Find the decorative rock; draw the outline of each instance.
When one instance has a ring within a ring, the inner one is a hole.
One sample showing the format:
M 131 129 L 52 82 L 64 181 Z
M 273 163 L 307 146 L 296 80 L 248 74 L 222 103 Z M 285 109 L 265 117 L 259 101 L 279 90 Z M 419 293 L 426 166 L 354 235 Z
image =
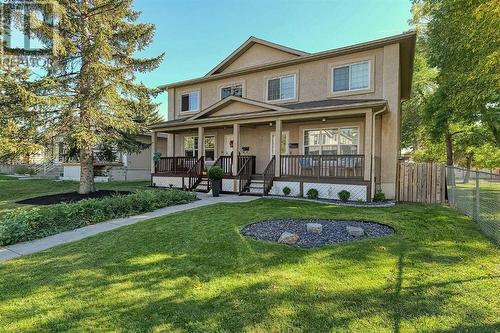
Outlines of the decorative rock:
M 291 245 L 295 244 L 299 239 L 299 236 L 296 234 L 294 234 L 286 231 L 282 233 L 278 240 L 279 244 L 280 243 Z
M 307 228 L 307 232 L 320 234 L 322 231 L 322 225 L 318 223 L 307 223 L 306 228 Z
M 346 225 L 346 229 L 348 233 L 352 236 L 357 237 L 363 236 L 364 234 L 364 229 L 359 227 L 347 226 Z

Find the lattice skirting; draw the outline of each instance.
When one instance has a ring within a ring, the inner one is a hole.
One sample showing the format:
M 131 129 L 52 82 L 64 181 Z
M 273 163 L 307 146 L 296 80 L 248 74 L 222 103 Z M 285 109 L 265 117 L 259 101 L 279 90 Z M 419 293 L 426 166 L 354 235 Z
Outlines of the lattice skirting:
M 163 176 L 159 177 L 157 176 L 153 176 L 152 182 L 154 186 L 163 187 L 167 187 L 182 188 L 182 177 L 176 177 L 168 176 L 170 177 Z
M 290 196 L 294 196 L 297 197 L 301 195 L 300 192 L 300 182 L 282 181 L 273 181 L 273 186 L 270 192 L 271 195 L 284 195 L 283 190 L 283 188 L 287 187 L 290 188 L 291 192 L 290 191 Z
M 318 190 L 319 198 L 324 199 L 330 199 L 339 200 L 338 193 L 343 190 L 346 190 L 350 192 L 350 200 L 355 201 L 359 200 L 366 201 L 367 197 L 367 185 L 341 184 L 321 183 L 305 182 L 303 184 L 303 196 L 306 196 L 307 191 L 312 188 Z M 301 196 L 300 186 L 300 182 L 286 181 L 274 181 L 273 186 L 270 192 L 271 195 L 284 195 L 283 190 L 284 186 L 291 189 L 290 196 L 298 197 Z
M 222 182 L 222 191 L 225 192 L 238 192 L 239 186 L 239 180 L 237 179 L 223 179 Z

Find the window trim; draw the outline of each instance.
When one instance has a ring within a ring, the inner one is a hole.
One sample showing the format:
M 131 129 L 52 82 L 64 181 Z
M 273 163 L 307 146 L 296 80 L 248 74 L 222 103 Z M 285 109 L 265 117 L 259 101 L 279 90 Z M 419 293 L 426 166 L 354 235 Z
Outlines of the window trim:
M 268 76 L 267 76 L 263 79 L 265 79 L 264 90 L 265 102 L 270 103 L 275 103 L 290 102 L 297 101 L 298 99 L 299 89 L 298 90 L 299 82 L 299 72 L 297 71 L 293 71 L 291 72 L 281 73 L 276 75 Z M 287 76 L 293 76 L 294 78 L 294 96 L 290 98 L 271 100 L 269 100 L 268 91 L 268 85 L 269 81 L 274 79 L 286 77 Z
M 223 88 L 232 87 L 236 85 L 241 85 L 242 87 L 242 98 L 246 98 L 246 81 L 244 80 L 240 81 L 238 81 L 225 83 L 218 86 L 219 96 L 219 100 L 222 100 L 222 90 Z
M 335 97 L 360 94 L 373 93 L 375 90 L 375 56 L 368 56 L 366 57 L 353 59 L 349 60 L 341 61 L 329 64 L 328 69 L 328 90 L 327 97 Z M 354 65 L 368 62 L 368 87 L 366 88 L 350 89 L 351 81 L 351 70 L 349 69 L 349 89 L 340 91 L 334 91 L 334 71 L 336 68 L 349 67 L 349 68 Z
M 358 132 L 358 134 L 357 153 L 356 155 L 362 155 L 361 149 L 362 143 L 361 126 L 357 125 L 347 125 L 339 126 L 334 125 L 330 126 L 326 126 L 311 128 L 302 128 L 301 149 L 301 154 L 306 156 L 305 151 L 306 146 L 305 143 L 305 132 L 307 131 L 311 131 L 318 130 L 320 131 L 328 129 L 338 129 L 340 133 L 341 128 L 342 129 L 351 128 L 357 128 Z M 318 145 L 320 146 L 320 154 L 318 155 L 321 155 L 322 149 L 322 145 Z M 340 148 L 340 142 L 336 145 Z M 339 157 L 342 154 L 338 154 Z
M 214 161 L 218 158 L 217 145 L 217 136 L 214 132 L 214 134 L 206 134 L 204 135 L 204 139 L 205 141 L 206 137 L 214 137 Z M 184 142 L 185 144 L 185 138 L 191 137 L 194 138 L 193 141 L 194 144 L 194 139 L 195 139 L 199 138 L 197 134 L 187 134 L 182 136 L 182 155 L 185 156 L 186 156 L 186 152 Z M 195 152 L 197 152 L 196 146 L 195 149 L 192 150 Z M 197 157 L 197 153 L 196 154 L 194 157 Z
M 178 100 L 178 105 L 179 115 L 191 115 L 200 112 L 201 108 L 201 89 L 191 89 L 193 90 L 188 90 L 180 92 L 179 91 Z M 194 92 L 198 93 L 198 105 L 197 109 L 194 110 L 182 111 L 182 96 L 193 93 L 196 93 Z

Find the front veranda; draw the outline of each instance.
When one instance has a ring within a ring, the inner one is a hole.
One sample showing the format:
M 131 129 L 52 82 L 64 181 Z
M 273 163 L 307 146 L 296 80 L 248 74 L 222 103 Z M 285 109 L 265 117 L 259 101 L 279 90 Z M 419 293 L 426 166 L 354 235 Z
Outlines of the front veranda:
M 304 196 L 310 188 L 318 189 L 320 199 L 338 199 L 337 193 L 344 189 L 351 193 L 351 200 L 370 200 L 380 172 L 376 162 L 377 143 L 372 110 L 350 111 L 349 116 L 338 116 L 334 115 L 296 119 L 268 119 L 248 121 L 236 121 L 223 124 L 202 124 L 185 128 L 170 128 L 164 131 L 168 133 L 168 156 L 162 157 L 153 164 L 152 173 L 152 182 L 154 186 L 183 188 L 189 190 L 209 190 L 204 170 L 209 166 L 216 165 L 224 169 L 222 192 L 243 194 L 282 195 L 284 187 L 290 187 L 290 196 Z M 281 151 L 277 159 L 275 151 Z

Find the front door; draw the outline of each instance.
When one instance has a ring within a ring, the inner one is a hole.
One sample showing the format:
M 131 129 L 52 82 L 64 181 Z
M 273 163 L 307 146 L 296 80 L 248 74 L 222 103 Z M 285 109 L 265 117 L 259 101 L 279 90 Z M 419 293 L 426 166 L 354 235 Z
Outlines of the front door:
M 281 147 L 281 151 L 280 154 L 283 155 L 288 155 L 289 153 L 289 131 L 282 131 Z M 270 157 L 272 158 L 273 155 L 275 155 L 275 150 L 274 152 L 275 144 L 275 132 L 271 132 L 270 147 Z
M 226 156 L 230 156 L 233 151 L 233 148 L 234 138 L 233 134 L 227 134 L 229 135 L 224 135 L 224 155 Z

